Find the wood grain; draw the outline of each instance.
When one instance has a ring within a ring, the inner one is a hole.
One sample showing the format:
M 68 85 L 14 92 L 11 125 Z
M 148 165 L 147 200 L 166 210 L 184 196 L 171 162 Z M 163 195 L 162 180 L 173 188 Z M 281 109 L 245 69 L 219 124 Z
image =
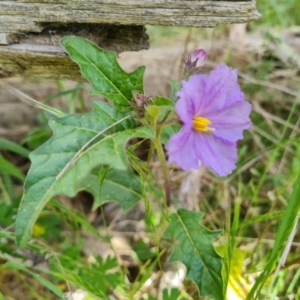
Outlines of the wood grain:
M 200 1 L 190 0 L 103 0 L 52 0 L 48 1 L 44 0 L 17 0 L 13 1 L 0 1 L 0 32 L 40 32 L 44 27 L 46 23 L 86 23 L 136 25 L 156 25 L 206 27 L 211 27 L 221 23 L 237 23 L 248 22 L 259 17 L 254 0 L 244 1 L 220 1 L 204 0 Z
M 5 46 L 0 46 L 0 78 L 5 78 L 19 76 L 29 76 L 41 78 L 52 78 L 82 80 L 79 68 L 69 57 L 63 48 L 59 45 L 59 41 L 65 36 L 74 35 L 86 38 L 103 48 L 107 50 L 113 50 L 119 53 L 125 51 L 133 50 L 136 51 L 149 48 L 148 36 L 143 26 L 122 26 L 91 24 L 69 24 L 62 27 L 58 25 L 45 29 L 40 33 L 14 34 L 9 34 L 7 39 L 12 43 Z
M 257 19 L 259 15 L 256 9 L 255 0 L 234 1 L 198 0 L 66 0 L 11 0 L 9 1 L 0 1 L 0 78 L 20 75 L 25 76 L 36 76 L 48 78 L 71 78 L 75 79 L 79 77 L 79 71 L 77 67 L 68 57 L 59 45 L 59 41 L 63 36 L 72 35 L 84 37 L 91 40 L 101 47 L 119 52 L 130 50 L 136 51 L 149 48 L 148 38 L 144 28 L 145 24 L 154 25 L 204 27 L 212 27 L 222 23 L 243 23 Z

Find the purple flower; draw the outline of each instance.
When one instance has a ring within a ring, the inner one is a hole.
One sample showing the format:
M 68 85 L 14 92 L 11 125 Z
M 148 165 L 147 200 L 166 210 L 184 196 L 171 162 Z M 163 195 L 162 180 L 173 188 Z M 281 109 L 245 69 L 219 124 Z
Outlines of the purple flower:
M 177 163 L 183 170 L 194 169 L 198 169 L 200 165 L 207 166 L 220 176 L 224 176 L 230 173 L 236 168 L 235 164 L 237 160 L 237 150 L 236 143 L 243 138 L 243 130 L 251 128 L 251 121 L 249 117 L 252 107 L 248 102 L 244 101 L 244 96 L 237 81 L 237 71 L 231 69 L 224 64 L 220 64 L 208 75 L 200 74 L 191 76 L 188 81 L 182 81 L 182 89 L 177 93 L 178 99 L 176 106 L 176 110 L 183 124 L 182 130 L 172 136 L 166 146 L 169 157 L 169 163 Z

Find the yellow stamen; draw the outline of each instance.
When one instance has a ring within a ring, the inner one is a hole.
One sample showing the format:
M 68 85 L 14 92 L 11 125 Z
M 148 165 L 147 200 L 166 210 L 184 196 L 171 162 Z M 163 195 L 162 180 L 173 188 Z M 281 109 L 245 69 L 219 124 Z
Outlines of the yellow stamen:
M 198 131 L 203 132 L 209 133 L 215 130 L 216 129 L 208 127 L 206 126 L 211 125 L 211 121 L 209 119 L 201 117 L 194 117 L 193 120 L 193 126 L 194 130 Z

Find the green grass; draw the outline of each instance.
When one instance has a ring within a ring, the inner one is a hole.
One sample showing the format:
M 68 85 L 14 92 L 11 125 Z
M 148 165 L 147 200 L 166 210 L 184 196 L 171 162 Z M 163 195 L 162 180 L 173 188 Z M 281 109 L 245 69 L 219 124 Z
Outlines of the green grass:
M 300 187 L 300 109 L 299 72 L 283 73 L 294 69 L 293 65 L 282 62 L 275 54 L 265 51 L 263 55 L 251 51 L 242 63 L 238 56 L 229 49 L 223 49 L 221 56 L 226 58 L 226 63 L 252 78 L 251 82 L 243 77 L 239 79 L 248 101 L 252 103 L 254 109 L 252 115 L 253 128 L 239 144 L 239 159 L 236 171 L 223 181 L 207 171 L 201 179 L 201 192 L 197 197 L 198 209 L 205 214 L 203 225 L 213 229 L 223 229 L 224 233 L 217 246 L 218 251 L 228 259 L 223 275 L 232 287 L 234 282 L 240 288 L 236 288 L 236 293 L 248 296 L 261 292 L 257 299 L 295 295 L 295 299 L 300 299 L 300 272 L 298 267 L 300 260 L 299 250 L 300 232 L 296 231 L 292 246 L 289 250 L 285 264 L 276 272 L 279 260 L 286 246 L 286 242 L 299 212 Z M 17 250 L 14 243 L 14 222 L 22 192 L 20 188 L 28 169 L 28 154 L 52 135 L 46 125 L 47 116 L 43 115 L 41 126 L 34 129 L 19 145 L 0 138 L 1 163 L 0 176 L 0 279 L 15 275 L 14 280 L 23 286 L 27 299 L 55 299 L 68 289 L 66 278 L 73 284 L 72 288 L 81 287 L 96 293 L 90 274 L 101 272 L 106 265 L 101 259 L 95 269 L 89 274 L 90 263 L 83 253 L 86 234 L 92 235 L 95 241 L 110 239 L 109 229 L 102 222 L 100 234 L 96 227 L 87 221 L 87 217 L 82 210 L 70 210 L 53 199 L 38 220 L 35 230 L 35 241 L 27 247 L 31 257 L 41 258 L 44 263 L 29 267 L 26 264 L 28 253 Z M 108 260 L 109 267 L 113 268 L 112 284 L 105 287 L 111 291 L 116 287 L 116 294 L 133 295 L 137 293 L 142 283 L 162 269 L 169 254 L 161 249 L 170 247 L 166 241 L 160 239 L 166 225 L 163 221 L 163 213 L 154 200 L 161 195 L 149 186 L 149 178 L 145 178 L 144 194 L 151 197 L 145 203 L 147 214 L 144 230 L 136 240 L 130 236 L 129 240 L 136 256 L 136 279 L 131 286 L 124 277 L 130 273 L 129 268 L 120 265 L 114 260 Z M 257 3 L 262 18 L 258 22 L 250 24 L 249 29 L 253 32 L 262 28 L 267 30 L 276 26 L 283 28 L 300 24 L 300 2 L 296 0 L 284 1 L 263 0 Z M 195 29 L 149 26 L 148 31 L 152 40 L 152 45 L 163 47 L 178 43 L 184 44 L 189 34 L 195 39 L 206 37 L 206 29 Z M 68 91 L 63 82 L 59 82 L 60 92 L 45 100 L 48 105 L 53 98 L 62 97 L 64 103 L 68 103 L 66 111 L 73 112 L 77 110 L 72 97 L 76 97 L 80 111 L 84 111 L 85 107 L 82 96 L 82 86 L 78 85 Z M 197 288 L 187 280 L 181 296 L 197 299 Z M 173 192 L 176 196 L 182 179 L 182 173 L 173 173 Z M 229 27 L 222 26 L 215 30 L 215 35 L 211 38 L 226 36 Z M 281 86 L 294 91 L 295 96 L 281 90 Z M 44 298 L 45 288 L 51 291 Z M 152 178 L 156 180 L 159 176 L 155 173 Z M 31 285 L 25 284 L 29 278 Z

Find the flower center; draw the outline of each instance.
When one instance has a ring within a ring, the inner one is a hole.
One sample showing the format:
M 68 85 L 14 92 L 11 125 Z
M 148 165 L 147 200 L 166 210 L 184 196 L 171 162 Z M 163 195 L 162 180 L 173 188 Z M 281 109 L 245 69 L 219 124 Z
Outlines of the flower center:
M 215 130 L 214 128 L 207 127 L 209 126 L 207 125 L 211 125 L 211 121 L 209 119 L 201 117 L 194 117 L 193 120 L 193 127 L 195 131 L 204 132 L 209 133 Z

